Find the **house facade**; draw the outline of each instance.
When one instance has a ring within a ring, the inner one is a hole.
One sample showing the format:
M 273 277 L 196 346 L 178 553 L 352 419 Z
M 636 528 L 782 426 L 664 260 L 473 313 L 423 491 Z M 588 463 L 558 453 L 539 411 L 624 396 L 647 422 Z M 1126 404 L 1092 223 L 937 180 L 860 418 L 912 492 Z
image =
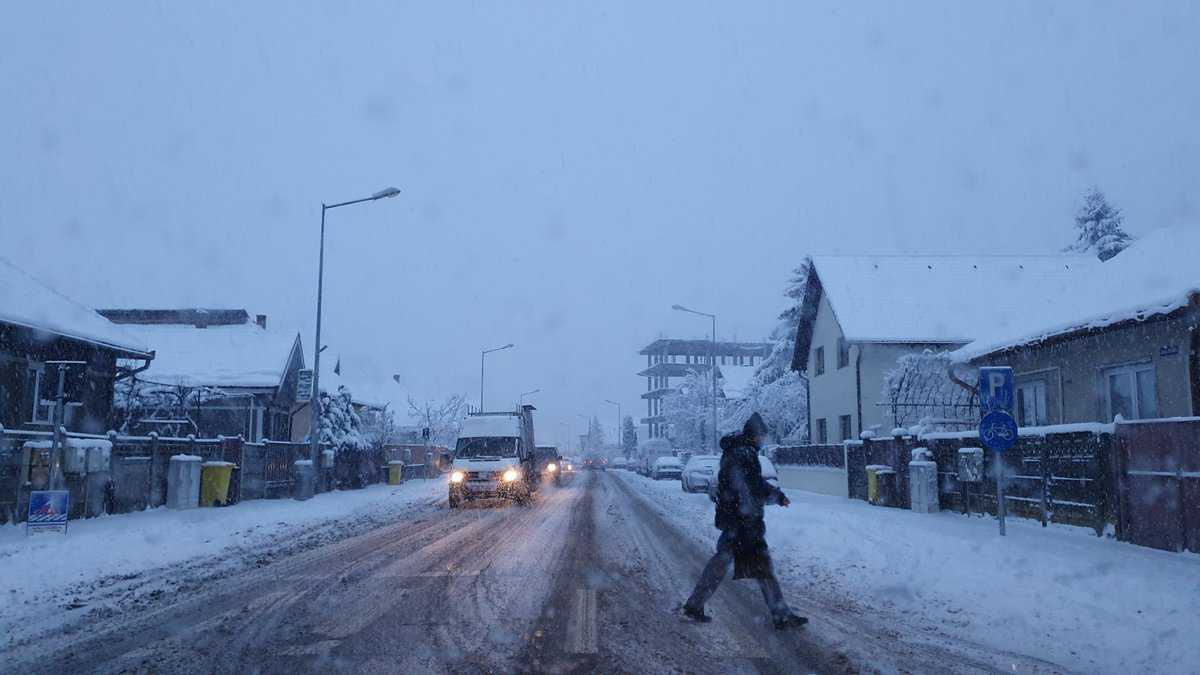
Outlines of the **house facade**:
M 116 392 L 122 416 L 122 432 L 143 435 L 153 431 L 165 436 L 240 436 L 249 442 L 291 440 L 299 374 L 305 363 L 299 333 L 267 329 L 265 314 L 253 318 L 244 309 L 106 309 L 99 312 L 157 348 L 158 360 Z
M 65 406 L 63 423 L 69 432 L 103 433 L 111 427 L 114 383 L 151 362 L 155 354 L 144 343 L 91 309 L 72 301 L 0 257 L 0 423 L 5 430 L 51 431 L 58 383 L 58 367 L 54 362 L 69 361 L 82 363 L 65 366 L 64 377 Z
M 996 365 L 1014 368 L 1017 422 L 1022 426 L 1087 422 L 1111 422 L 1118 415 L 1127 420 L 1200 415 L 1200 271 L 1190 259 L 1200 245 L 1200 230 L 1169 229 L 1153 233 L 1101 265 L 1092 278 L 1082 279 L 1075 292 L 1063 296 L 1062 311 L 1052 322 L 1023 322 L 957 350 L 954 359 L 971 366 Z
M 888 432 L 898 424 L 895 403 L 883 400 L 884 381 L 902 355 L 954 350 L 970 343 L 979 329 L 991 323 L 1004 323 L 1034 307 L 1047 312 L 1056 290 L 1067 285 L 1072 277 L 1100 262 L 1075 256 L 815 256 L 801 308 L 792 368 L 808 377 L 811 442 L 824 445 L 859 438 L 863 431 Z

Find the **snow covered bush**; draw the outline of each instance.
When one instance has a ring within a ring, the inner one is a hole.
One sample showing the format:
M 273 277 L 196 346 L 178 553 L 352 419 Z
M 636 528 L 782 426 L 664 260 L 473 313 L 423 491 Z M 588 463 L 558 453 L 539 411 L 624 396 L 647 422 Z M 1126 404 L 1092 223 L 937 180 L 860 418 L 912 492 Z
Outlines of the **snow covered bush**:
M 337 393 L 333 395 L 323 391 L 320 395 L 320 413 L 318 430 L 320 443 L 334 446 L 338 452 L 348 449 L 365 449 L 371 446 L 362 433 L 362 421 L 353 408 L 351 392 L 344 386 L 339 386 Z
M 948 353 L 927 350 L 918 354 L 908 354 L 898 358 L 896 367 L 885 374 L 882 397 L 894 419 L 893 427 L 910 429 L 917 427 L 920 431 L 957 430 L 977 425 L 978 417 L 974 394 L 949 379 L 948 370 L 951 360 Z M 962 378 L 972 385 L 975 374 Z

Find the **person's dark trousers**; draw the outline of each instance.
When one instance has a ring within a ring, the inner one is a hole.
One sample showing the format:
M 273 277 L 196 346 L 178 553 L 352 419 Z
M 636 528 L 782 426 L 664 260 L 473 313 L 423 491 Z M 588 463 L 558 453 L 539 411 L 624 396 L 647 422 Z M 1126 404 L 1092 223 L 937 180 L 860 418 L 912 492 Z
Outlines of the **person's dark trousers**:
M 701 611 L 727 575 L 734 559 L 733 551 L 735 539 L 733 531 L 724 530 L 718 540 L 716 552 L 705 567 L 690 598 L 686 602 L 687 607 Z M 780 585 L 772 570 L 768 570 L 768 577 L 757 579 L 764 598 L 773 618 L 786 617 L 791 611 L 783 597 Z

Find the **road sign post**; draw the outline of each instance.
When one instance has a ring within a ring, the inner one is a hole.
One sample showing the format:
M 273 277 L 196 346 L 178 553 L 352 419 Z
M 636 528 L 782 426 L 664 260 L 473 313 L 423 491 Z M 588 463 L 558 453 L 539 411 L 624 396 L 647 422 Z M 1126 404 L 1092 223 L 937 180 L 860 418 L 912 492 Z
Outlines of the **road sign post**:
M 1000 536 L 1006 536 L 1006 498 L 1004 490 L 1005 468 L 1003 453 L 1015 445 L 1019 432 L 1013 414 L 1015 399 L 1013 370 L 1009 367 L 981 367 L 979 371 L 978 386 L 981 414 L 979 434 L 981 443 L 996 454 L 995 468 L 998 518 Z

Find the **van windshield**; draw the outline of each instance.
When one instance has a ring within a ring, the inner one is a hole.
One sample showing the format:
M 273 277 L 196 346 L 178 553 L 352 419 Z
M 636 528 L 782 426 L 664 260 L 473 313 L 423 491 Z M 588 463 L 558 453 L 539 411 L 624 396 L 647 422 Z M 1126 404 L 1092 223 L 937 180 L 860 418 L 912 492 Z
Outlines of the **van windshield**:
M 517 453 L 517 439 L 512 437 L 484 437 L 482 438 L 462 438 L 458 439 L 455 451 L 455 457 L 468 458 L 493 457 L 515 457 Z

